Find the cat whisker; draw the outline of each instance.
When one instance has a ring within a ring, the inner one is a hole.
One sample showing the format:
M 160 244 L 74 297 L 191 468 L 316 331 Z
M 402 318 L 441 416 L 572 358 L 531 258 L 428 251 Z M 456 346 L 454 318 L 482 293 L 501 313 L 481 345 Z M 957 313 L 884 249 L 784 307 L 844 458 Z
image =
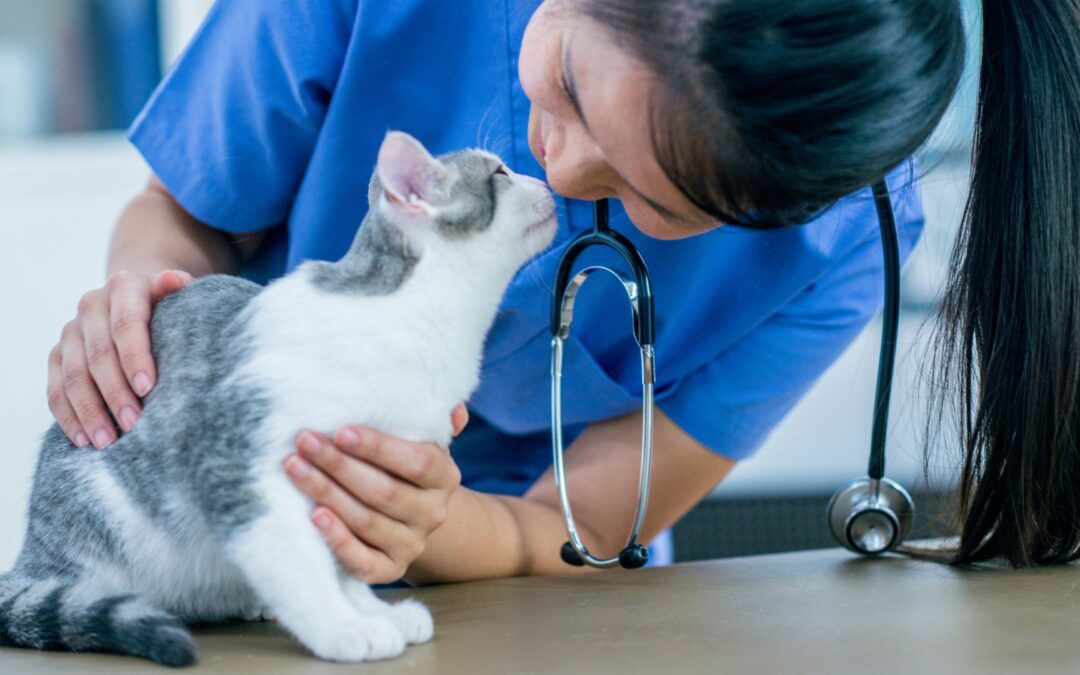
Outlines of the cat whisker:
M 485 110 L 477 127 L 477 144 L 481 149 L 489 151 L 489 143 L 491 131 L 495 128 L 498 118 L 497 103 L 493 101 Z M 485 125 L 487 125 L 487 129 L 485 132 Z

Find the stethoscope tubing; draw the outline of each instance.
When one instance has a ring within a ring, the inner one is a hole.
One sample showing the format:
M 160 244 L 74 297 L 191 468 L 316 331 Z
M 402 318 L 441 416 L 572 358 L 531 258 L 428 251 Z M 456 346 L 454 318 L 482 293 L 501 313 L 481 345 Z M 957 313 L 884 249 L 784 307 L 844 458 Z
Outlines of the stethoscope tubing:
M 622 235 L 608 229 L 608 204 L 602 199 L 594 207 L 594 229 L 577 237 L 570 243 L 559 262 L 553 292 L 551 321 L 552 341 L 552 439 L 555 479 L 570 541 L 563 545 L 562 558 L 569 564 L 608 568 L 617 566 L 640 567 L 647 559 L 647 551 L 638 542 L 647 510 L 652 461 L 653 421 L 653 392 L 655 380 L 654 322 L 651 282 L 641 253 Z M 627 545 L 617 557 L 597 558 L 590 553 L 577 532 L 569 497 L 563 455 L 562 412 L 562 376 L 565 339 L 569 337 L 576 295 L 591 274 L 600 271 L 610 273 L 620 280 L 626 289 L 633 309 L 635 337 L 641 349 L 643 394 L 642 403 L 642 457 L 640 465 L 637 508 Z M 894 213 L 886 181 L 882 179 L 871 186 L 880 229 L 884 261 L 885 287 L 884 317 L 873 412 L 872 436 L 867 478 L 854 481 L 834 496 L 827 509 L 833 533 L 841 543 L 858 552 L 876 554 L 885 549 L 868 551 L 856 545 L 849 530 L 858 517 L 880 511 L 893 519 L 895 532 L 886 548 L 894 548 L 909 531 L 913 508 L 909 494 L 900 486 L 885 477 L 885 445 L 898 334 L 900 282 L 899 246 Z M 606 247 L 619 253 L 634 274 L 633 282 L 607 267 L 591 266 L 570 277 L 574 261 L 590 246 Z
M 882 332 L 873 415 L 873 422 L 868 470 L 868 476 L 875 481 L 881 480 L 885 472 L 885 446 L 898 333 L 900 288 L 900 269 L 898 235 L 895 223 L 895 217 L 886 182 L 882 180 L 873 184 L 872 191 L 880 229 L 884 262 L 885 292 Z

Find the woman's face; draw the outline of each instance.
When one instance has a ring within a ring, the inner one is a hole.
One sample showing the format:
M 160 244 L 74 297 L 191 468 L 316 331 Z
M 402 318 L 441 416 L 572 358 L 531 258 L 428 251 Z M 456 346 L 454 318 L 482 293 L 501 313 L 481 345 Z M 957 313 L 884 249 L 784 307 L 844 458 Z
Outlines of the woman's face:
M 553 190 L 563 196 L 588 200 L 612 197 L 620 200 L 633 224 L 650 236 L 667 239 L 684 238 L 717 227 L 716 220 L 698 210 L 678 190 L 661 169 L 653 151 L 649 110 L 649 98 L 656 76 L 623 49 L 617 46 L 600 26 L 573 11 L 571 0 L 547 0 L 534 14 L 525 33 L 519 61 L 519 78 L 531 104 L 528 134 L 531 151 L 547 173 L 547 179 Z

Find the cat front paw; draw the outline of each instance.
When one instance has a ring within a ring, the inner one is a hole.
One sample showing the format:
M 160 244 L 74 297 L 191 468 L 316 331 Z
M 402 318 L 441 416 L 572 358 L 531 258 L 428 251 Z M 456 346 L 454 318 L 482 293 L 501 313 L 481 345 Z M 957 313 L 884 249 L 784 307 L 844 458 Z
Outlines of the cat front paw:
M 427 642 L 433 638 L 433 620 L 429 610 L 417 600 L 407 599 L 394 604 L 390 608 L 387 614 L 393 623 L 399 628 L 408 644 L 418 644 Z
M 372 661 L 396 657 L 404 651 L 406 643 L 403 633 L 388 616 L 371 616 L 360 620 L 331 628 L 319 635 L 315 644 L 308 645 L 315 655 L 324 660 L 344 662 Z

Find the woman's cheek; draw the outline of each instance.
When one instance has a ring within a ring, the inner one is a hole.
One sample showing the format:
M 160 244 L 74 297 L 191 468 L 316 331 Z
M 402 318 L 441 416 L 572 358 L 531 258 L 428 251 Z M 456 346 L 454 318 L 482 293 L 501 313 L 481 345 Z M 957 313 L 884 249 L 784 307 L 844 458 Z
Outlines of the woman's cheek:
M 709 231 L 718 227 L 719 223 L 698 227 L 674 224 L 662 217 L 636 196 L 626 195 L 622 202 L 625 211 L 629 220 L 641 232 L 655 239 L 666 240 L 674 240 L 683 239 Z

